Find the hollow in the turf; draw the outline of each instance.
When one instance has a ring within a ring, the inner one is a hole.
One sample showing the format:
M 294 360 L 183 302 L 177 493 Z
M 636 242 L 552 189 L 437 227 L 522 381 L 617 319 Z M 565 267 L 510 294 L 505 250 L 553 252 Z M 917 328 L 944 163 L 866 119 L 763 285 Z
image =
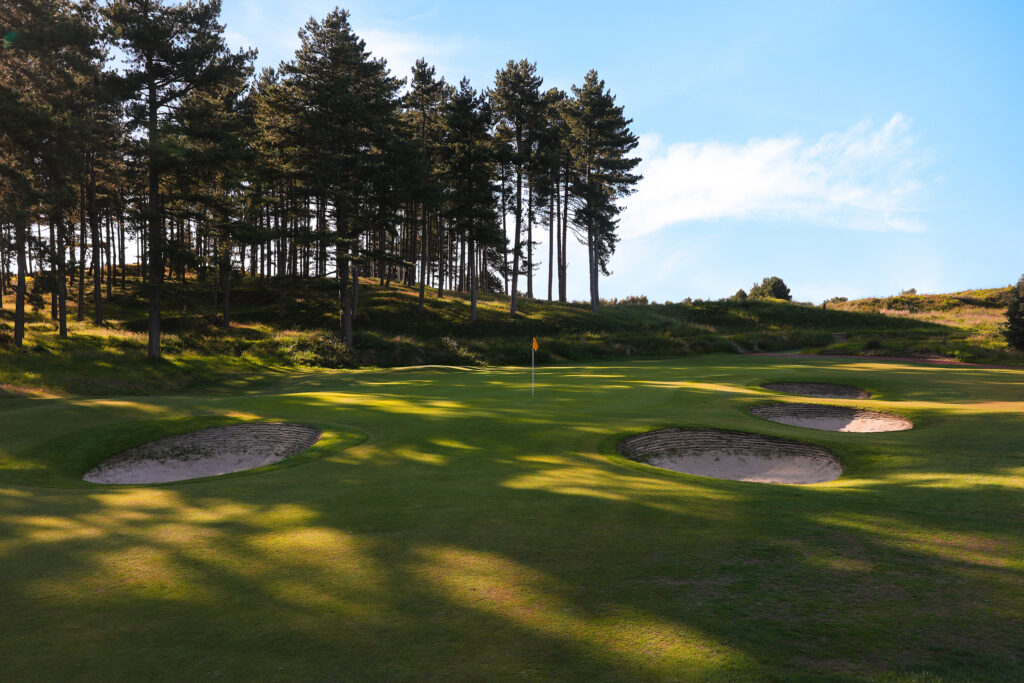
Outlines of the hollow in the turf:
M 287 423 L 250 423 L 213 428 L 170 437 L 139 446 L 109 458 L 87 472 L 83 477 L 86 481 L 108 484 L 154 484 L 206 477 L 252 469 L 278 462 L 306 450 L 319 440 L 321 433 L 311 427 Z
M 870 433 L 882 432 L 903 431 L 911 429 L 914 424 L 909 420 L 896 414 L 841 406 L 801 403 L 774 403 L 752 406 L 751 413 L 760 418 L 787 425 L 827 431 Z
M 783 484 L 814 484 L 835 480 L 842 474 L 842 467 L 836 458 L 826 449 L 813 445 L 762 435 L 702 428 L 689 429 L 667 428 L 635 435 L 620 442 L 618 450 L 624 457 L 656 467 L 701 476 L 751 482 Z

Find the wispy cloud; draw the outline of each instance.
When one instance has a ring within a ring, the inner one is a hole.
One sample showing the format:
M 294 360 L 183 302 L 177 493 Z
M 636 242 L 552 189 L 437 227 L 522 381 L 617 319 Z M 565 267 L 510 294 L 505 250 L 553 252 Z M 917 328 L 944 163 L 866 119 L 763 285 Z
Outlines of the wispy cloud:
M 879 128 L 863 121 L 844 132 L 829 133 L 813 141 L 796 136 L 751 140 L 744 144 L 728 144 L 712 141 L 664 146 L 658 136 L 642 136 L 639 152 L 644 159 L 640 169 L 644 176 L 634 195 L 628 199 L 623 221 L 625 236 L 638 236 L 675 224 L 724 218 L 783 219 L 850 229 L 871 230 L 924 231 L 914 200 L 924 186 L 919 177 L 925 162 L 912 137 L 908 117 L 898 113 Z
M 406 32 L 399 32 L 376 29 L 370 29 L 357 32 L 365 41 L 368 49 L 374 57 L 383 57 L 387 62 L 392 74 L 402 77 L 408 76 L 411 68 L 417 59 L 424 58 L 438 69 L 439 75 L 446 74 L 450 71 L 453 62 L 457 62 L 456 57 L 466 52 L 469 46 L 465 41 L 455 36 L 439 37 Z

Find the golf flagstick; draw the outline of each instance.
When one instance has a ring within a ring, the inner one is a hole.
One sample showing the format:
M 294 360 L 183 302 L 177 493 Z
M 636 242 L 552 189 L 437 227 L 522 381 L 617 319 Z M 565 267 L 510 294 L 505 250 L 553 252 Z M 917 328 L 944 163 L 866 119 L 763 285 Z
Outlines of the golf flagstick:
M 534 336 L 532 341 L 531 356 L 531 397 L 535 396 L 534 372 L 535 374 L 535 352 L 539 347 L 538 342 Z

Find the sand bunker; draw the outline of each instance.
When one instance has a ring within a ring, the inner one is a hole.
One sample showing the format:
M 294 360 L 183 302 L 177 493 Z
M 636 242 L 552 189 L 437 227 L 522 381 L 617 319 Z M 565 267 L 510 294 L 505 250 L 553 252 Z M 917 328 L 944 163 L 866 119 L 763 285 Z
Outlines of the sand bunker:
M 760 385 L 764 388 L 773 391 L 809 397 L 820 398 L 856 399 L 865 399 L 870 397 L 870 393 L 856 387 L 827 383 L 808 383 L 778 382 Z
M 849 432 L 881 432 L 902 431 L 911 429 L 914 425 L 910 420 L 894 414 L 847 407 L 799 403 L 775 403 L 754 406 L 750 409 L 753 415 L 771 421 L 794 426 L 828 431 Z
M 247 470 L 278 462 L 306 450 L 319 440 L 321 433 L 310 427 L 287 423 L 252 423 L 219 427 L 166 438 L 137 447 L 111 457 L 87 472 L 83 477 L 86 481 L 108 484 L 150 484 L 185 480 Z
M 811 484 L 832 481 L 841 475 L 842 469 L 836 458 L 826 449 L 811 445 L 762 435 L 707 429 L 686 429 L 670 428 L 640 434 L 626 439 L 619 444 L 618 450 L 624 457 L 660 468 L 702 476 L 751 482 L 786 484 Z

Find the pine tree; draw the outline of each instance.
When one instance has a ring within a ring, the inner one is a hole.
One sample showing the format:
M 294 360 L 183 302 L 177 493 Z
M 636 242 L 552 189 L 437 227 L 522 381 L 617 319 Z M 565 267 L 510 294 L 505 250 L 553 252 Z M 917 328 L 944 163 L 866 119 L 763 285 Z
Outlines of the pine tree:
M 82 135 L 89 117 L 78 104 L 96 94 L 90 91 L 91 81 L 98 72 L 102 54 L 98 45 L 98 34 L 88 5 L 77 5 L 65 0 L 16 0 L 5 5 L 4 37 L 0 54 L 0 121 L 0 175 L 4 180 L 2 201 L 12 229 L 18 271 L 16 290 L 14 342 L 19 346 L 23 342 L 25 329 L 26 275 L 29 268 L 30 226 L 45 215 L 58 234 L 76 171 L 80 168 L 77 141 Z M 41 260 L 46 260 L 50 266 L 51 287 L 60 288 L 54 277 L 54 263 L 60 259 L 52 245 L 33 238 Z M 40 260 L 39 269 L 41 274 L 45 265 Z M 32 289 L 41 284 L 38 277 Z M 61 332 L 66 335 L 66 328 L 62 323 Z
M 503 246 L 503 237 L 499 231 L 495 200 L 494 144 L 491 135 L 491 111 L 485 96 L 478 94 L 464 78 L 458 89 L 446 104 L 443 116 L 446 124 L 445 149 L 446 216 L 452 223 L 457 234 L 466 241 L 471 299 L 471 320 L 476 321 L 481 255 L 485 249 Z
M 575 174 L 573 191 L 577 203 L 573 215 L 573 222 L 576 228 L 585 235 L 588 250 L 591 310 L 596 313 L 599 303 L 598 277 L 601 273 L 609 275 L 607 266 L 618 239 L 615 233 L 621 208 L 615 201 L 632 193 L 633 187 L 642 177 L 632 172 L 640 162 L 639 158 L 626 156 L 638 145 L 638 138 L 628 129 L 633 120 L 624 118 L 623 107 L 615 105 L 615 99 L 592 69 L 586 76 L 582 87 L 573 86 L 574 99 L 565 107 L 565 118 L 570 134 L 570 144 Z
M 173 156 L 165 145 L 163 121 L 171 109 L 193 90 L 213 85 L 238 72 L 251 58 L 250 52 L 229 53 L 223 39 L 224 26 L 218 23 L 220 0 L 200 1 L 172 4 L 159 0 L 112 0 L 103 11 L 110 25 L 112 38 L 123 53 L 126 67 L 121 83 L 122 93 L 127 101 L 130 126 L 145 133 L 144 145 L 140 152 L 147 169 L 146 208 L 147 230 L 149 339 L 148 354 L 151 361 L 161 358 L 160 335 L 160 302 L 164 271 L 164 211 L 161 201 L 160 179 L 172 164 Z
M 536 73 L 536 64 L 524 59 L 518 62 L 510 60 L 503 69 L 496 73 L 495 87 L 489 93 L 494 109 L 508 130 L 511 160 L 515 175 L 514 236 L 510 315 L 516 316 L 518 299 L 518 279 L 521 271 L 520 262 L 522 251 L 523 187 L 525 168 L 530 158 L 532 134 L 540 114 L 541 102 L 540 87 L 543 81 Z
M 749 294 L 750 298 L 771 298 L 792 301 L 791 291 L 781 278 L 774 276 L 764 278 L 760 284 L 756 283 L 751 287 Z
M 365 198 L 370 195 L 376 155 L 386 145 L 398 114 L 398 92 L 402 82 L 391 76 L 384 60 L 371 58 L 364 41 L 350 27 L 348 11 L 334 10 L 322 21 L 310 20 L 300 32 L 301 45 L 293 62 L 283 65 L 282 70 L 293 93 L 298 111 L 296 116 L 303 173 L 311 192 L 333 206 L 335 229 L 334 245 L 339 289 L 339 314 L 343 339 L 350 347 L 353 343 L 353 319 L 356 312 L 356 289 L 360 251 L 360 237 L 370 224 Z

